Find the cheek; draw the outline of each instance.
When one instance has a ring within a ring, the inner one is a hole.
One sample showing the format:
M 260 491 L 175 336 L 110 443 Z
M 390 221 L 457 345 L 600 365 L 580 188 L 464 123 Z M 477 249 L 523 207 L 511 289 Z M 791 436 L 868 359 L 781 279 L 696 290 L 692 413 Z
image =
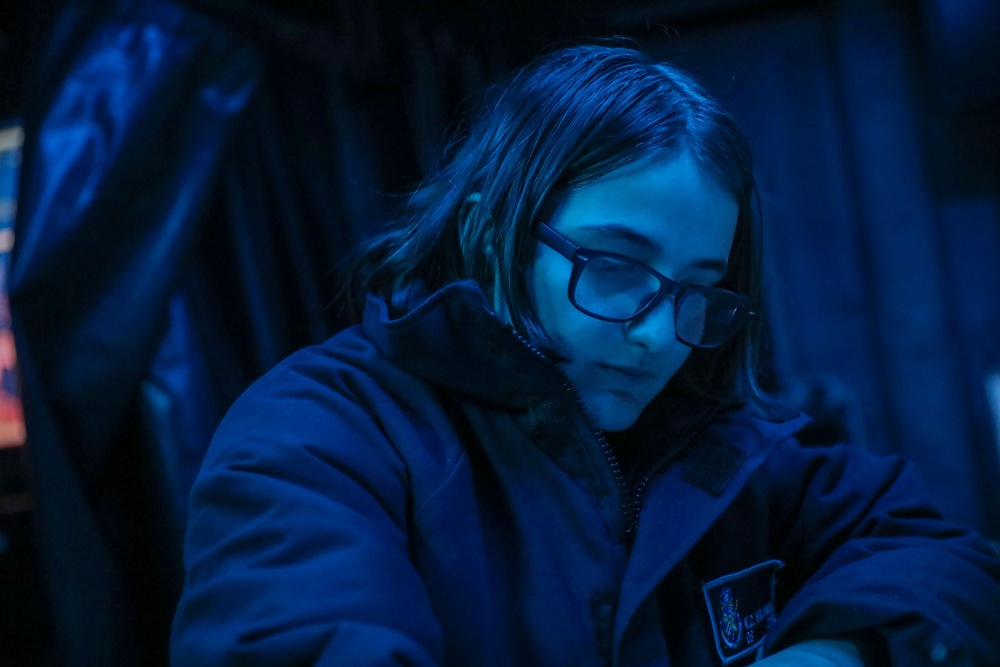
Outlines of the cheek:
M 565 310 L 565 305 L 574 310 L 568 299 L 567 288 L 568 276 L 566 270 L 558 271 L 553 261 L 544 253 L 540 253 L 526 270 L 525 277 L 531 309 L 540 325 L 553 344 L 559 339 L 564 338 L 563 331 L 566 327 L 567 314 Z
M 600 356 L 600 352 L 607 349 L 612 340 L 620 340 L 622 336 L 620 325 L 600 321 L 588 316 L 577 309 L 570 301 L 566 291 L 566 286 L 554 281 L 538 281 L 532 291 L 532 304 L 533 310 L 548 340 L 548 346 L 562 362 L 583 362 L 596 356 Z

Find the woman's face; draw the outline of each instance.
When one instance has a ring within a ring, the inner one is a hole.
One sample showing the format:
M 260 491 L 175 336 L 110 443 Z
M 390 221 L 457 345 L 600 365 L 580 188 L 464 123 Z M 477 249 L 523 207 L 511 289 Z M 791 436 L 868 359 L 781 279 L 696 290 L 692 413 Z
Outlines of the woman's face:
M 705 175 L 686 152 L 679 155 L 657 155 L 620 168 L 591 183 L 564 193 L 547 224 L 580 247 L 617 253 L 638 260 L 678 282 L 695 285 L 711 285 L 722 279 L 736 229 L 738 210 L 734 197 Z M 681 366 L 692 349 L 675 339 L 672 297 L 663 299 L 650 311 L 626 324 L 598 320 L 574 308 L 567 295 L 572 262 L 543 244 L 538 242 L 526 275 L 531 305 L 560 367 L 574 384 L 599 429 L 615 432 L 630 427 Z

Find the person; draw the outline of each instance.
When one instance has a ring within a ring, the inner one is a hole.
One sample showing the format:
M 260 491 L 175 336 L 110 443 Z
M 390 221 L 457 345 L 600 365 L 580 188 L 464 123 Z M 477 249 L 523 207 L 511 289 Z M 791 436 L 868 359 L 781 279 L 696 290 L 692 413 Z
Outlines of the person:
M 360 321 L 324 343 L 298 351 L 259 380 L 234 404 L 217 431 L 192 492 L 185 551 L 186 581 L 172 631 L 174 665 L 408 665 L 412 666 L 591 665 L 986 665 L 999 665 L 1000 563 L 988 543 L 973 531 L 947 521 L 935 510 L 910 464 L 847 445 L 805 447 L 795 435 L 809 420 L 767 397 L 758 383 L 762 323 L 761 236 L 750 150 L 732 118 L 686 73 L 622 43 L 566 46 L 541 58 L 486 94 L 480 113 L 408 200 L 406 213 L 359 249 L 350 286 Z

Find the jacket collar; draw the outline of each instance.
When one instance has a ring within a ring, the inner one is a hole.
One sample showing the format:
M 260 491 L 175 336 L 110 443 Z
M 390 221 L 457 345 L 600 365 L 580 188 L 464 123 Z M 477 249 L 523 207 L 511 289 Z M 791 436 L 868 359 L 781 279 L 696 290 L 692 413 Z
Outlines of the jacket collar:
M 533 397 L 551 392 L 559 377 L 558 371 L 522 341 L 512 328 L 495 317 L 478 285 L 470 280 L 450 284 L 430 294 L 418 284 L 394 294 L 391 303 L 376 296 L 368 297 L 362 321 L 365 336 L 397 367 L 431 383 L 479 400 L 509 408 L 525 409 Z
M 473 280 L 450 284 L 430 294 L 420 283 L 397 291 L 390 302 L 376 296 L 368 296 L 362 322 L 365 335 L 385 357 L 402 370 L 448 390 L 509 409 L 526 410 L 540 398 L 560 390 L 567 381 L 564 375 L 516 333 L 510 325 L 502 322 L 494 315 L 480 287 Z M 641 465 L 662 454 L 664 442 L 680 448 L 711 423 L 748 420 L 756 422 L 760 440 L 768 440 L 769 426 L 789 421 L 798 414 L 794 409 L 772 419 L 756 419 L 743 404 L 714 402 L 670 385 L 644 410 L 638 422 L 629 430 L 612 438 L 618 452 L 629 452 L 630 464 Z

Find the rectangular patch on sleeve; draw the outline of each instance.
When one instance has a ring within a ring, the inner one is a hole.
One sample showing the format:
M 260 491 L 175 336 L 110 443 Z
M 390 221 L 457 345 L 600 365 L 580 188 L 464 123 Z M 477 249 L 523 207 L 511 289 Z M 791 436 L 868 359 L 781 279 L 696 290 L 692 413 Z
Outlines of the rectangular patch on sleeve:
M 714 636 L 717 651 L 723 665 L 728 665 L 759 648 L 769 627 L 773 624 L 775 617 L 774 597 L 775 575 L 784 564 L 779 560 L 768 560 L 736 573 L 727 575 L 706 583 L 702 586 L 710 623 Z

